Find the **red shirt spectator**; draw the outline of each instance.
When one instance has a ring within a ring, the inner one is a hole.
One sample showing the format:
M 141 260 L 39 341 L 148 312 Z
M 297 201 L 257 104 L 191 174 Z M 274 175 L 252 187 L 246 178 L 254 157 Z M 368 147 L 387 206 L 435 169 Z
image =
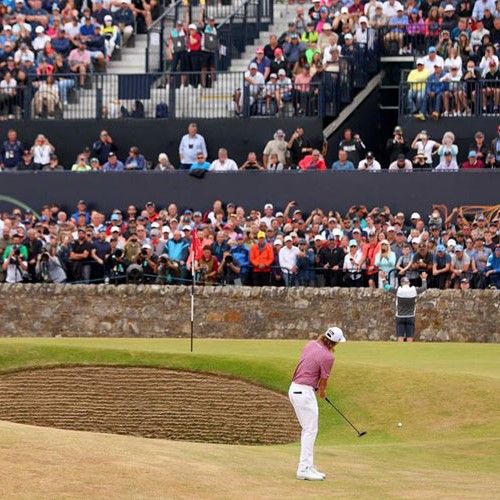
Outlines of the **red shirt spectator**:
M 301 160 L 300 160 L 299 164 L 300 169 L 305 170 L 326 170 L 326 165 L 324 160 L 321 156 L 319 150 L 314 150 L 311 155 L 307 155 Z
M 190 25 L 189 35 L 187 41 L 187 47 L 190 52 L 194 52 L 201 51 L 201 44 L 202 38 L 201 34 L 196 31 L 191 27 L 194 25 Z
M 462 168 L 465 169 L 477 169 L 484 168 L 484 162 L 481 160 L 477 158 L 477 153 L 474 151 L 470 151 L 468 156 L 468 160 L 467 160 L 462 164 Z

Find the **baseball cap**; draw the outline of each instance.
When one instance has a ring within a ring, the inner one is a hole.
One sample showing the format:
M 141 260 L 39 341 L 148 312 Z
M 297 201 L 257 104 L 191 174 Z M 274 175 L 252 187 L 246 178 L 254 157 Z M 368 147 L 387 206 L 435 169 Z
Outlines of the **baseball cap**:
M 451 12 L 455 11 L 455 9 L 453 5 L 451 4 L 447 4 L 444 9 L 444 12 Z
M 117 214 L 112 214 L 111 218 L 109 219 L 112 221 L 119 221 L 120 219 L 119 215 Z
M 151 250 L 152 249 L 151 245 L 150 245 L 146 243 L 144 244 L 143 244 L 141 248 L 143 249 L 147 249 Z
M 388 226 L 387 228 L 387 232 L 391 231 L 395 231 L 395 227 L 393 226 Z
M 266 236 L 264 231 L 259 231 L 257 234 L 257 238 L 259 239 L 261 238 L 265 238 Z
M 44 33 L 44 28 L 41 26 L 37 26 L 35 30 L 36 33 Z
M 347 33 L 344 37 L 345 40 L 352 39 L 353 39 L 353 35 L 351 33 Z
M 314 238 L 314 241 L 322 241 L 324 240 L 323 236 L 322 236 L 318 234 L 318 236 L 317 234 Z
M 357 247 L 358 245 L 356 241 L 357 240 L 351 239 L 349 242 L 349 247 L 355 246 Z
M 104 21 L 112 21 L 113 19 L 111 15 L 107 15 L 104 17 Z
M 276 212 L 275 217 L 282 217 L 284 216 L 283 212 L 279 211 L 280 212 Z
M 285 236 L 284 241 L 285 243 L 290 241 L 291 243 L 293 240 L 293 239 L 290 235 L 286 235 L 288 236 Z
M 344 6 L 345 7 L 342 7 L 340 12 L 342 13 L 340 14 L 348 14 L 349 12 L 348 8 Z
M 276 239 L 273 244 L 274 246 L 278 245 L 282 246 L 283 245 L 283 241 L 282 243 L 281 239 Z
M 278 76 L 281 75 L 286 75 L 286 70 L 284 68 L 280 68 L 278 71 Z
M 418 58 L 416 62 L 417 67 L 419 65 L 424 65 L 425 62 L 423 58 Z
M 471 158 L 475 158 L 477 156 L 476 151 L 471 151 L 468 153 L 468 157 Z
M 447 243 L 448 247 L 453 246 L 451 247 L 456 247 L 456 240 L 452 239 L 449 239 Z
M 168 225 L 164 225 L 162 228 L 162 233 L 168 232 L 169 234 L 170 230 L 170 227 Z
M 436 53 L 436 48 L 435 46 L 431 46 L 428 48 L 428 52 L 431 53 Z
M 249 65 L 249 69 L 258 69 L 258 67 L 256 63 L 252 63 Z
M 462 245 L 456 245 L 455 247 L 455 251 L 458 252 L 460 252 L 464 250 Z
M 352 232 L 353 234 L 356 233 L 360 233 L 361 235 L 361 230 L 359 228 L 355 228 L 355 230 L 354 228 Z
M 160 228 L 160 224 L 158 222 L 155 222 L 151 223 L 151 228 Z
M 271 203 L 267 203 L 266 205 L 265 203 L 264 209 L 270 209 L 272 210 L 274 208 L 272 204 Z
M 436 248 L 437 252 L 445 252 L 446 248 L 443 244 L 438 244 Z
M 415 212 L 411 214 L 411 219 L 421 219 L 421 217 L 419 213 L 417 212 Z
M 269 77 L 271 79 L 277 79 L 277 74 L 275 73 L 271 73 Z
M 374 155 L 372 151 L 368 151 L 366 155 L 366 158 L 374 158 Z
M 460 282 L 461 283 L 469 283 L 469 282 L 468 278 L 465 277 L 461 279 Z
M 342 330 L 338 327 L 329 327 L 325 333 L 325 337 L 329 340 L 333 342 L 339 343 L 340 342 L 346 342 L 346 339 Z
M 420 238 L 416 237 L 415 237 L 413 238 L 412 238 L 411 242 L 412 244 L 416 243 L 414 244 L 419 244 L 420 242 Z
M 362 16 L 359 18 L 359 22 L 360 24 L 363 23 L 368 23 L 368 18 L 366 16 Z
M 111 232 L 120 232 L 120 228 L 119 228 L 116 226 L 115 226 L 111 228 L 110 231 Z
M 190 25 L 189 23 L 188 29 L 192 29 L 197 30 L 197 28 L 196 24 L 191 23 Z
M 323 31 L 326 30 L 330 30 L 332 29 L 332 25 L 329 23 L 324 23 L 323 27 Z
M 242 234 L 238 234 L 236 237 L 236 240 L 243 240 L 245 239 L 243 235 Z
M 342 231 L 340 229 L 336 228 L 332 230 L 332 234 L 335 236 L 342 236 Z
M 442 62 L 438 60 L 437 59 L 434 63 L 434 67 L 444 68 L 443 67 L 443 62 Z

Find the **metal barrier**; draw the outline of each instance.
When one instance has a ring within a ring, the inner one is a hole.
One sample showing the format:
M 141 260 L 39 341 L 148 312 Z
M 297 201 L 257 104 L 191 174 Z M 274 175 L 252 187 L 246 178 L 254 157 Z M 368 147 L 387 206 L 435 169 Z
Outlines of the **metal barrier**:
M 400 117 L 411 115 L 421 112 L 425 115 L 430 114 L 434 111 L 449 117 L 472 116 L 478 117 L 485 116 L 500 116 L 500 82 L 496 80 L 466 81 L 448 82 L 445 89 L 440 91 L 436 96 L 430 95 L 431 88 L 428 83 L 401 83 L 399 90 L 399 113 Z
M 392 27 L 385 26 L 378 29 L 378 40 L 381 56 L 399 56 L 406 55 L 416 57 L 427 54 L 428 47 L 438 45 L 439 39 L 439 35 L 427 34 L 425 27 L 415 24 L 409 24 L 405 30 L 396 29 Z

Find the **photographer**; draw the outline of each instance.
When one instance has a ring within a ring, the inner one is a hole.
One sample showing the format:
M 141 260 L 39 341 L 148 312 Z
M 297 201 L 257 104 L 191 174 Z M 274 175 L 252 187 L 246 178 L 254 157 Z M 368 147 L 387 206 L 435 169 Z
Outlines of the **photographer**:
M 28 271 L 33 281 L 37 280 L 37 275 L 35 267 L 38 261 L 38 256 L 42 253 L 43 249 L 43 243 L 35 229 L 28 229 L 27 236 L 23 242 L 23 245 L 27 248 L 28 252 Z
M 242 281 L 240 275 L 241 269 L 235 262 L 230 250 L 224 252 L 222 260 L 219 265 L 219 269 L 218 271 L 223 284 L 242 286 Z
M 66 273 L 56 253 L 57 249 L 56 247 L 51 245 L 48 249 L 39 254 L 37 258 L 36 268 L 35 270 L 38 281 L 44 283 L 65 283 L 67 278 Z
M 28 261 L 28 251 L 26 246 L 22 245 L 21 242 L 22 235 L 15 233 L 11 236 L 12 240 L 12 244 L 8 245 L 4 251 L 3 258 L 2 268 L 6 275 L 6 283 L 19 283 L 24 281 L 28 266 L 27 259 Z
M 92 246 L 87 239 L 85 228 L 80 227 L 78 230 L 78 240 L 72 243 L 70 248 L 69 259 L 72 265 L 73 277 L 74 281 L 82 281 L 88 283 L 90 279 L 91 271 L 91 267 L 90 262 Z
M 116 248 L 116 242 L 113 250 L 113 240 L 111 240 L 111 254 L 106 258 L 105 263 L 105 273 L 109 282 L 116 285 L 122 283 L 126 282 L 126 275 L 125 271 L 127 267 L 128 263 L 125 258 L 123 250 Z
M 158 258 L 153 252 L 151 245 L 147 244 L 143 244 L 140 252 L 138 256 L 136 257 L 135 262 L 137 265 L 141 266 L 143 274 L 143 282 L 147 284 L 155 283 L 156 279 L 156 275 L 158 268 Z
M 99 280 L 103 280 L 105 273 L 105 262 L 107 258 L 111 253 L 111 247 L 110 243 L 106 241 L 106 229 L 102 226 L 97 233 L 97 237 L 92 243 L 91 257 L 95 263 L 93 267 L 93 277 Z
M 197 274 L 197 282 L 200 284 L 215 284 L 219 267 L 217 259 L 212 255 L 212 251 L 210 246 L 207 245 L 203 247 L 203 253 L 200 259 L 195 262 L 195 270 Z
M 167 254 L 162 254 L 159 258 L 159 263 L 158 263 L 156 283 L 165 285 L 175 283 L 179 279 L 180 275 L 180 266 L 178 262 L 171 260 Z
M 387 140 L 386 146 L 386 150 L 389 156 L 389 163 L 392 163 L 397 160 L 400 155 L 406 156 L 410 150 L 410 147 L 408 143 L 404 138 L 402 128 L 399 126 L 395 126 L 393 133 L 393 137 Z

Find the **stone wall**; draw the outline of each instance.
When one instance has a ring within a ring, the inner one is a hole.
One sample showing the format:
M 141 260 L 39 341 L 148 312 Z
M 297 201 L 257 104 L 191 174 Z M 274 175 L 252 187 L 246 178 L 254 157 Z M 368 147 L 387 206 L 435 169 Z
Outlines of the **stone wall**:
M 111 285 L 19 285 L 0 284 L 0 336 L 47 337 L 55 336 L 108 337 L 187 337 L 190 332 L 190 287 L 128 285 L 116 287 Z M 394 297 L 380 290 L 360 289 L 333 289 L 218 287 L 196 287 L 195 336 L 206 338 L 306 339 L 315 336 L 331 324 L 340 325 L 350 340 L 389 340 L 394 334 Z M 449 291 L 429 290 L 419 298 L 417 306 L 417 334 L 423 340 L 486 342 L 500 342 L 500 291 Z

